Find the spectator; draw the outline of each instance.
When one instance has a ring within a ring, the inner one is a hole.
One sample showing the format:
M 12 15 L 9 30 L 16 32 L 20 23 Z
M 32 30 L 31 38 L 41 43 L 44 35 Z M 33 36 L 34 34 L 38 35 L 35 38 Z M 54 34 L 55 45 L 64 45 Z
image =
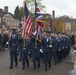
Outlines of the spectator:
M 0 50 L 2 47 L 2 36 L 0 31 Z
M 71 75 L 76 75 L 76 37 L 74 41 L 75 42 L 74 47 L 74 52 L 73 50 L 74 58 L 74 68 L 71 73 Z
M 74 53 L 74 68 L 71 73 L 71 75 L 76 75 L 76 51 L 75 49 L 73 53 Z M 76 50 L 76 45 L 75 44 L 75 48 Z

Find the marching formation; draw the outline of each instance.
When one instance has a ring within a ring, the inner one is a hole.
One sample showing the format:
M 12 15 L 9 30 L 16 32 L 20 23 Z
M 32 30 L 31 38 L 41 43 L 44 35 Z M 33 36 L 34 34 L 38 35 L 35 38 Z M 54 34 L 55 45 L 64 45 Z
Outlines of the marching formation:
M 41 67 L 40 64 L 41 61 L 39 60 L 43 60 L 44 68 L 45 66 L 45 71 L 46 71 L 51 68 L 51 62 L 53 58 L 54 60 L 54 65 L 55 65 L 62 62 L 68 55 L 70 51 L 70 48 L 72 44 L 70 37 L 66 34 L 64 33 L 54 33 L 44 32 L 42 35 L 42 41 L 37 40 L 35 35 L 33 31 L 30 37 L 30 39 L 25 40 L 24 38 L 23 40 L 21 33 L 23 32 L 19 31 L 17 34 L 15 29 L 12 30 L 12 31 L 12 33 L 9 40 L 10 54 L 10 69 L 12 69 L 14 65 L 14 61 L 15 63 L 15 67 L 19 66 L 18 65 L 18 53 L 20 57 L 19 56 L 19 61 L 23 62 L 22 63 L 22 70 L 23 70 L 27 67 L 25 66 L 29 67 L 29 62 L 30 58 L 32 58 L 33 68 L 35 71 L 36 69 Z

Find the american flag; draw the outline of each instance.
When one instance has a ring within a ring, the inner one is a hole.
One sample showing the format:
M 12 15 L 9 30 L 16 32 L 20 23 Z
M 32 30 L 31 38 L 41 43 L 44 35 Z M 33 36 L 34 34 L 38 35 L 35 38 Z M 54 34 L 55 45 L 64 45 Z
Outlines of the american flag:
M 29 39 L 32 31 L 32 23 L 29 13 L 28 9 L 26 5 L 26 2 L 25 4 L 24 11 L 24 15 L 23 26 L 22 37 L 25 39 Z
M 43 17 L 41 13 L 40 14 L 40 10 L 38 6 L 37 5 L 36 0 L 35 2 L 35 17 L 36 27 L 36 31 L 35 29 L 36 33 L 36 37 L 40 42 L 41 40 L 42 30 L 44 29 L 45 23 L 43 19 Z

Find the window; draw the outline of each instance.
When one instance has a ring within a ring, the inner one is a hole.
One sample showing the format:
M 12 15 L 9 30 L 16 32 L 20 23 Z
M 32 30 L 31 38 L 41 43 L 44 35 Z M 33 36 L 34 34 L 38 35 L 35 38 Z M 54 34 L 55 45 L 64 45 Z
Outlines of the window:
M 49 16 L 46 16 L 46 19 L 49 19 Z

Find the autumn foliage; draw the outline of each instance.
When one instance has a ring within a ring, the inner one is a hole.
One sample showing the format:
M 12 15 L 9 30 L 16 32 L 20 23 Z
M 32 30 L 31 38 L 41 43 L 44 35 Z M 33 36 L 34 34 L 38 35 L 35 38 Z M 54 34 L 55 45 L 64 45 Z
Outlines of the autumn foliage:
M 58 21 L 58 26 L 57 24 L 56 31 L 59 32 L 65 32 L 65 28 L 66 26 L 64 22 L 60 21 Z

